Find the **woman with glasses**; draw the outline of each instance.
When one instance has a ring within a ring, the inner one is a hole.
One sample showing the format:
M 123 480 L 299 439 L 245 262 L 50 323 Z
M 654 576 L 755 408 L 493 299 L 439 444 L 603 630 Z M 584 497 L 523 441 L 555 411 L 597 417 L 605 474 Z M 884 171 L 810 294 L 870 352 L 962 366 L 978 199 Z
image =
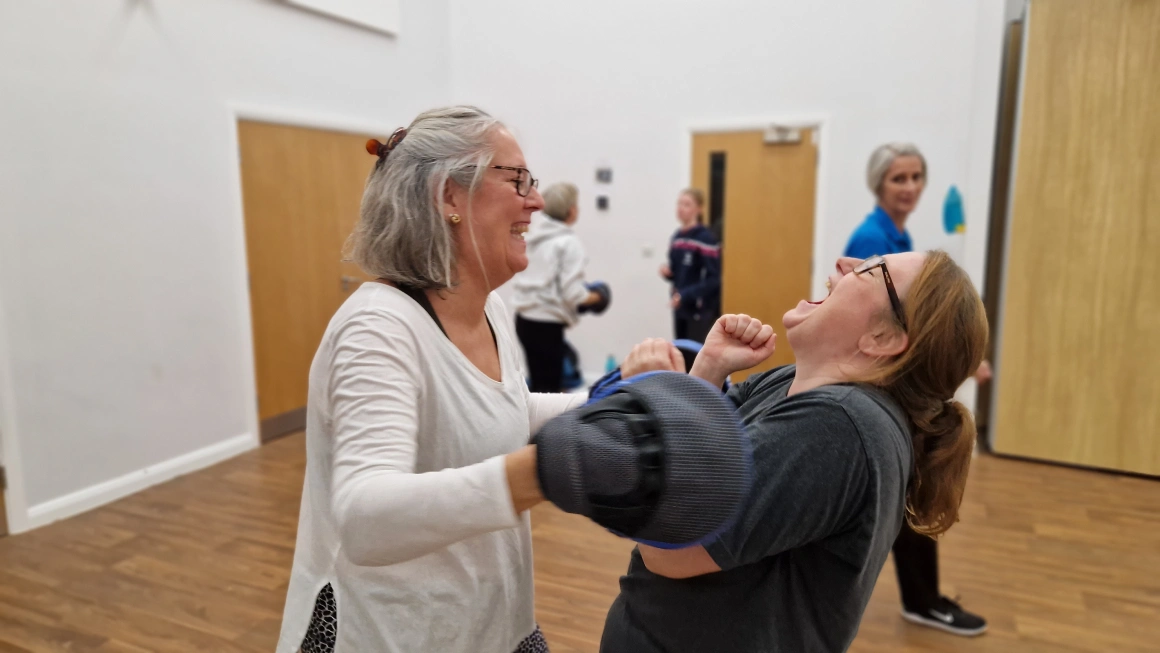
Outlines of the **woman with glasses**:
M 907 143 L 887 143 L 872 151 L 867 167 L 867 183 L 877 200 L 875 208 L 851 236 L 844 253 L 848 257 L 863 259 L 873 256 L 913 251 L 912 240 L 904 225 L 920 199 L 926 184 L 927 170 L 926 160 L 915 145 Z M 964 636 L 980 635 L 988 627 L 984 619 L 963 609 L 957 602 L 939 592 L 938 555 L 937 542 L 930 537 L 917 533 L 904 523 L 893 549 L 902 603 L 901 614 L 907 621 Z M 980 382 L 989 378 L 989 365 L 984 361 L 977 376 Z
M 547 650 L 533 617 L 531 538 L 527 509 L 541 500 L 529 434 L 583 397 L 529 394 L 504 306 L 493 291 L 528 265 L 524 236 L 533 214 L 544 206 L 518 143 L 499 121 L 471 106 L 427 111 L 384 143 L 367 142 L 377 161 L 365 185 L 360 220 L 350 240 L 351 256 L 375 281 L 364 284 L 338 309 L 324 334 L 310 371 L 306 438 L 307 460 L 295 555 L 278 648 L 279 653 L 436 651 L 458 653 Z
M 638 545 L 607 618 L 600 650 L 604 653 L 764 652 L 841 652 L 851 645 L 883 564 L 903 522 L 920 534 L 939 535 L 956 523 L 976 433 L 969 410 L 952 399 L 957 388 L 980 364 L 988 334 L 984 307 L 968 275 L 942 251 L 839 260 L 827 283 L 829 295 L 820 302 L 801 302 L 782 317 L 797 363 L 755 375 L 728 391 L 753 444 L 756 481 L 735 525 L 706 545 L 674 550 Z M 757 365 L 774 351 L 769 327 L 744 315 L 725 315 L 717 321 L 689 373 L 719 386 L 730 373 Z M 628 378 L 645 371 L 675 369 L 664 348 L 643 342 L 626 360 L 621 373 Z

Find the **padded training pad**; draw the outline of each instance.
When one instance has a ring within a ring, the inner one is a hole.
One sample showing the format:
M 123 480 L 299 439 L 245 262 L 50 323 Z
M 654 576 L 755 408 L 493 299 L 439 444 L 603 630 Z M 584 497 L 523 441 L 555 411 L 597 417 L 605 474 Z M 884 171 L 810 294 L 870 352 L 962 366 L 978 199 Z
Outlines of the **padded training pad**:
M 601 296 L 601 300 L 597 303 L 585 306 L 581 312 L 590 312 L 598 315 L 604 313 L 609 307 L 611 300 L 611 291 L 609 285 L 603 282 L 598 281 L 586 285 L 590 292 L 595 292 Z
M 608 396 L 554 418 L 535 435 L 540 483 L 546 498 L 567 512 L 584 515 L 602 526 L 639 541 L 662 546 L 686 546 L 704 542 L 731 523 L 752 482 L 751 446 L 730 402 L 715 388 L 701 380 L 680 373 L 655 372 L 624 381 Z

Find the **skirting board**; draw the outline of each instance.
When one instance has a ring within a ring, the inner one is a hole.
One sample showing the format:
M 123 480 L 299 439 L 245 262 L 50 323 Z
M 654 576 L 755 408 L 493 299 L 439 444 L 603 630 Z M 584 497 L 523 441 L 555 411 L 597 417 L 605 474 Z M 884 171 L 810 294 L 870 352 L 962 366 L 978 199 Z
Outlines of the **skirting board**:
M 22 531 L 31 530 L 79 514 L 179 476 L 202 469 L 257 447 L 259 441 L 251 434 L 243 434 L 232 438 L 142 469 L 36 505 L 29 508 L 26 526 Z

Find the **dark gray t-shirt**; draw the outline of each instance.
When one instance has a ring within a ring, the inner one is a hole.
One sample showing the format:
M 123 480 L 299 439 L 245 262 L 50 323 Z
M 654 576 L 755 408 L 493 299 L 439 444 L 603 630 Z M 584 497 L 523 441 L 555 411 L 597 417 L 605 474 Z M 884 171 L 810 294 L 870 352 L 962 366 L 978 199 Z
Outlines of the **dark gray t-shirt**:
M 846 651 L 853 640 L 877 578 L 901 526 L 912 452 L 903 412 L 888 396 L 866 385 L 832 385 L 786 397 L 796 369 L 789 365 L 753 377 L 729 391 L 754 445 L 756 482 L 736 525 L 705 548 L 723 571 L 684 580 L 667 579 L 648 572 L 635 549 L 627 573 L 621 580 L 621 592 L 609 612 L 600 649 L 602 653 L 671 653 L 728 651 L 732 653 L 805 653 Z

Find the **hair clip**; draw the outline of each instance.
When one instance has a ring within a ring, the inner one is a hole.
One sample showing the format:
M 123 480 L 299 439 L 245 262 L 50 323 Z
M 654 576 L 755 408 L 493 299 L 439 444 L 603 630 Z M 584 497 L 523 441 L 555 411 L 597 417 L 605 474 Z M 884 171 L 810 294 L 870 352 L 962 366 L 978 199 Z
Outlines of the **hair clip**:
M 408 132 L 406 128 L 397 128 L 392 134 L 385 146 L 386 152 L 391 152 L 404 139 Z
M 407 133 L 406 128 L 399 128 L 394 131 L 385 144 L 375 139 L 369 139 L 366 143 L 366 148 L 367 152 L 373 155 L 384 158 L 403 140 Z

